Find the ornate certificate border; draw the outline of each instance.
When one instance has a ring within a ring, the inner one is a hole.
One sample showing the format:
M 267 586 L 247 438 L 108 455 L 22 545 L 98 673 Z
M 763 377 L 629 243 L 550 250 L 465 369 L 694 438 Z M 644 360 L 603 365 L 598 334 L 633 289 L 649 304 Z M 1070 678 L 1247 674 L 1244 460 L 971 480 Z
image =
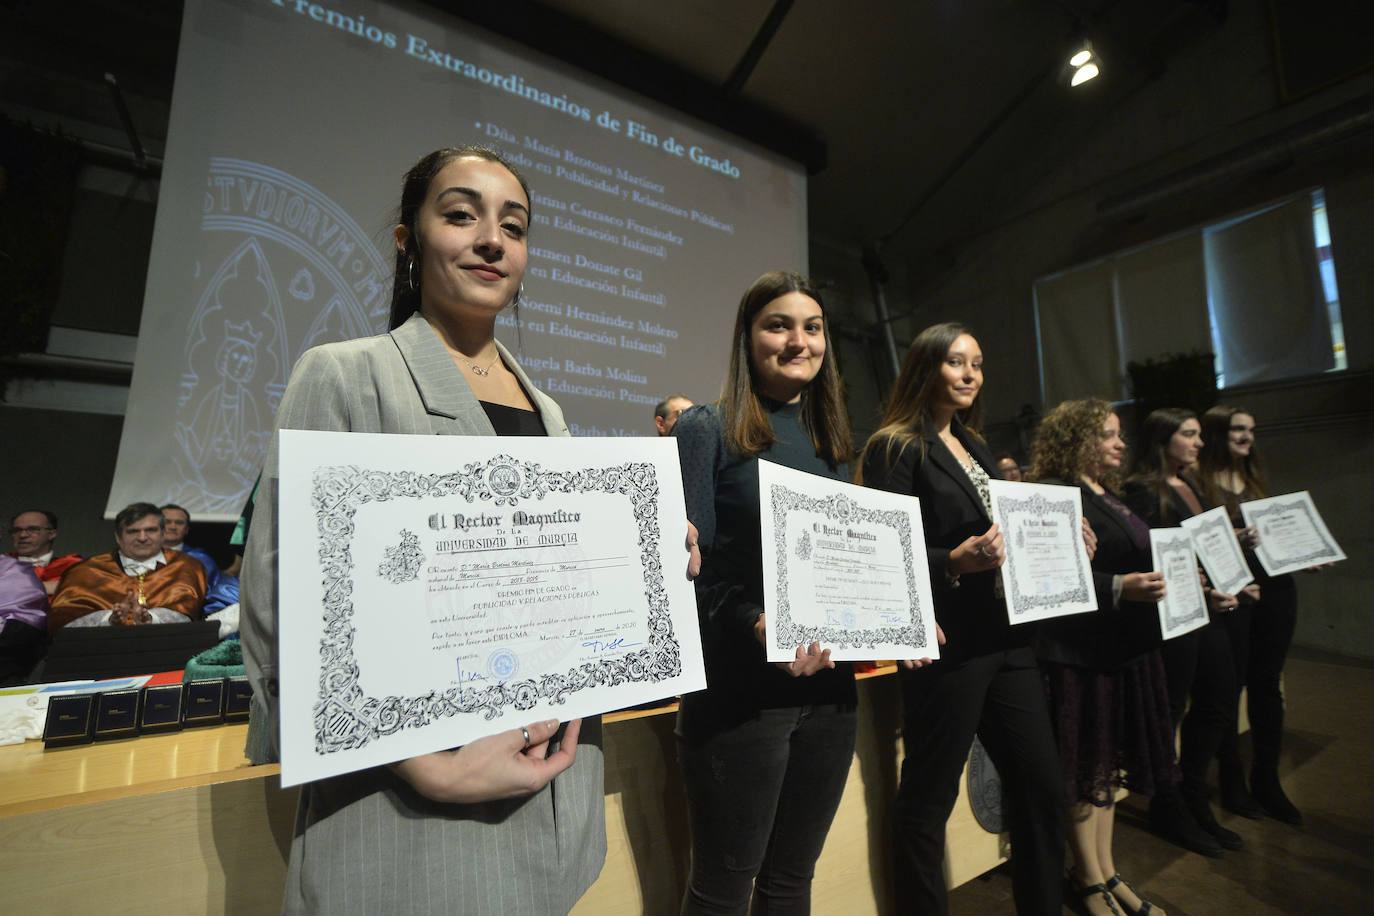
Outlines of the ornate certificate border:
M 318 554 L 323 573 L 323 634 L 320 644 L 319 695 L 313 707 L 316 753 L 325 754 L 362 747 L 375 739 L 446 718 L 480 713 L 490 721 L 507 709 L 528 710 L 539 700 L 560 704 L 577 691 L 632 682 L 657 682 L 682 673 L 681 648 L 673 629 L 659 556 L 658 476 L 651 463 L 635 463 L 557 472 L 502 454 L 447 474 L 377 471 L 352 465 L 315 468 L 310 502 L 318 530 Z M 355 564 L 351 549 L 355 513 L 364 504 L 398 499 L 452 497 L 499 506 L 518 506 L 522 500 L 540 501 L 548 494 L 609 493 L 628 497 L 638 526 L 645 599 L 648 605 L 648 641 L 642 649 L 582 663 L 566 671 L 481 687 L 469 684 L 416 696 L 369 696 L 362 691 L 354 648 L 355 634 L 352 577 Z
M 1227 594 L 1233 594 L 1254 579 L 1240 547 L 1229 517 L 1222 511 L 1215 516 L 1190 525 L 1191 519 L 1185 520 L 1184 526 L 1190 533 L 1195 543 L 1195 551 L 1212 581 L 1212 588 Z M 1196 545 L 1204 534 L 1215 529 L 1220 529 L 1223 535 L 1221 539 L 1227 544 L 1227 549 L 1239 571 L 1235 581 L 1224 583 L 1217 582 L 1208 564 L 1200 551 L 1196 551 Z
M 773 518 L 777 575 L 774 611 L 776 639 L 779 645 L 799 646 L 818 641 L 824 646 L 838 648 L 874 648 L 880 645 L 925 645 L 926 637 L 913 563 L 912 526 L 910 513 L 900 510 L 876 510 L 863 507 L 842 493 L 815 497 L 774 482 L 769 493 Z M 833 522 L 874 524 L 892 528 L 899 539 L 907 569 L 908 606 L 912 621 L 906 625 L 863 629 L 828 626 L 808 626 L 791 619 L 788 592 L 786 521 L 788 513 L 795 510 L 817 512 Z
M 1007 597 L 1008 611 L 1013 617 L 1067 603 L 1082 604 L 1094 596 L 1084 559 L 1084 551 L 1075 551 L 1075 563 L 1078 582 L 1072 587 L 1059 593 L 1048 595 L 1025 595 L 1021 593 L 1016 577 L 1012 575 L 1006 577 L 1010 584 L 1010 593 Z M 1004 497 L 996 501 L 995 506 L 1003 532 L 1016 530 L 1019 537 L 1020 531 L 1009 523 L 1008 512 L 1026 513 L 1037 518 L 1061 514 L 1067 517 L 1071 529 L 1077 534 L 1077 514 L 1073 499 L 1051 500 L 1039 492 L 1024 498 Z
M 1182 616 L 1172 613 L 1171 609 L 1175 603 L 1168 601 L 1163 602 L 1167 624 L 1167 632 L 1163 635 L 1166 639 L 1181 628 L 1201 618 L 1205 619 L 1207 615 L 1205 598 L 1198 607 Z M 1157 548 L 1162 560 L 1163 555 L 1176 552 L 1186 552 L 1191 556 L 1195 553 L 1191 537 L 1186 533 L 1160 538 L 1157 542 Z M 1196 595 L 1200 592 L 1200 587 L 1192 593 Z M 1195 582 L 1197 577 L 1193 576 Z
M 1322 546 L 1319 550 L 1298 556 L 1279 557 L 1267 548 L 1263 539 L 1255 550 L 1268 568 L 1292 567 L 1296 564 L 1301 564 L 1300 569 L 1325 560 L 1335 560 L 1344 559 L 1344 555 L 1335 545 L 1314 513 L 1312 505 L 1303 499 L 1295 499 L 1287 503 L 1276 502 L 1259 509 L 1253 509 L 1246 513 L 1248 523 L 1257 527 L 1268 517 L 1286 515 L 1296 511 L 1303 517 Z

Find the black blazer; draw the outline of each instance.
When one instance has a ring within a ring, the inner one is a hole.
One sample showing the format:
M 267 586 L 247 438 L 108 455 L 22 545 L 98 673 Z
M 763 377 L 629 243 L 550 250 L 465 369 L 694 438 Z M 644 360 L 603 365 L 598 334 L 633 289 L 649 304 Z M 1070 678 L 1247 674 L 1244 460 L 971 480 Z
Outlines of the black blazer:
M 962 575 L 957 587 L 951 587 L 945 571 L 950 552 L 969 537 L 984 534 L 992 523 L 986 508 L 964 469 L 940 440 L 936 428 L 928 423 L 921 438 L 925 445 L 924 460 L 916 440 L 903 449 L 889 440 L 873 439 L 865 450 L 862 474 L 866 486 L 919 497 L 937 619 L 948 641 L 941 651 L 942 660 L 955 661 L 1030 644 L 1028 627 L 1010 626 L 1004 601 L 994 591 L 998 570 Z M 952 426 L 954 435 L 991 478 L 1001 478 L 986 446 L 956 420 Z
M 1115 576 L 1152 570 L 1153 563 L 1148 543 L 1138 546 L 1126 519 L 1086 485 L 1080 484 L 1083 513 L 1097 536 L 1098 544 L 1092 562 L 1094 584 L 1099 607 L 1097 611 L 1041 621 L 1034 643 L 1037 655 L 1041 660 L 1105 671 L 1117 668 L 1160 644 L 1157 606 L 1153 603 L 1122 600 L 1119 607 L 1113 607 L 1113 580 Z M 1056 478 L 1038 481 L 1047 484 L 1072 485 Z

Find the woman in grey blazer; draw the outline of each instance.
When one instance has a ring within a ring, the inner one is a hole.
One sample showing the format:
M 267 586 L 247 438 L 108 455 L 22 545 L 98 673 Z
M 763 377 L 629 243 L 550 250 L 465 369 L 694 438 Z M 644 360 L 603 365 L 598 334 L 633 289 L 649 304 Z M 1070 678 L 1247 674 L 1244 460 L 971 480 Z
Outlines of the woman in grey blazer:
M 375 913 L 551 914 L 567 912 L 600 873 L 606 849 L 599 718 L 567 723 L 537 722 L 442 752 L 304 785 L 294 831 L 284 904 L 286 912 Z M 496 316 L 517 298 L 526 263 L 531 198 L 525 182 L 498 154 L 473 146 L 435 151 L 406 174 L 394 237 L 397 251 L 390 334 L 312 348 L 295 367 L 278 412 L 277 428 L 448 435 L 570 435 L 558 405 L 539 391 L 493 334 Z M 246 550 L 242 595 L 244 655 L 255 693 L 248 752 L 255 764 L 278 759 L 278 615 L 294 611 L 277 607 L 277 445 L 274 437 Z

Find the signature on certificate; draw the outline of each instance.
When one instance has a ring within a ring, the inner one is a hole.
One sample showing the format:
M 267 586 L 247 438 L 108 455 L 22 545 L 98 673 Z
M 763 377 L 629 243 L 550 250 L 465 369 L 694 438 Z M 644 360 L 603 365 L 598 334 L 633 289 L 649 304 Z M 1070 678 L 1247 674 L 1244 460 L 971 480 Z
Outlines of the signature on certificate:
M 590 639 L 582 642 L 582 648 L 589 649 L 595 654 L 602 654 L 613 651 L 628 649 L 642 644 L 638 642 L 626 642 L 625 637 L 613 636 L 608 636 L 604 639 Z

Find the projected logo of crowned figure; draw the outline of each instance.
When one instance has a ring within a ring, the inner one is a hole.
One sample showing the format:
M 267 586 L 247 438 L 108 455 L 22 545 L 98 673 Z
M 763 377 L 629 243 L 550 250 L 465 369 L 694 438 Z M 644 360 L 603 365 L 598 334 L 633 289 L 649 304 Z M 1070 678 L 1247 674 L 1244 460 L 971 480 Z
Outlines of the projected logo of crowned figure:
M 244 160 L 213 158 L 210 163 L 202 209 L 202 249 L 210 256 L 195 265 L 195 278 L 205 282 L 187 329 L 174 432 L 182 484 L 169 498 L 202 513 L 235 513 L 245 504 L 265 460 L 275 412 L 292 365 L 304 350 L 321 343 L 384 332 L 390 293 L 390 269 L 368 237 L 340 206 L 310 185 L 282 171 Z

